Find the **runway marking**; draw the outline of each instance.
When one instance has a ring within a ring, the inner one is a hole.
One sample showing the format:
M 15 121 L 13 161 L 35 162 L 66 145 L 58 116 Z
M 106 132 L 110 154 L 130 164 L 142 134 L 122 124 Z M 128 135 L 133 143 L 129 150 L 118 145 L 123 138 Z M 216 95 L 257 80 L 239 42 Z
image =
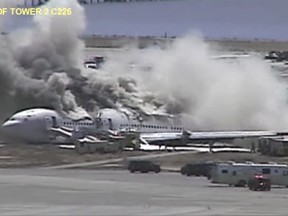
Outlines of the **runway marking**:
M 75 209 L 78 207 L 68 206 L 53 206 L 53 207 L 46 205 L 48 206 L 42 205 L 38 206 L 36 205 L 32 206 L 26 205 L 20 206 L 22 205 L 17 205 L 13 207 L 13 205 L 11 205 L 11 208 L 13 208 L 14 210 L 11 209 L 10 211 L 11 212 L 4 212 L 4 214 L 2 215 L 9 216 L 34 216 L 44 215 L 59 215 L 59 211 L 61 215 L 70 215 L 68 214 L 61 214 L 61 212 L 69 210 Z M 15 208 L 20 208 L 16 210 L 15 212 L 15 209 Z
M 118 158 L 116 159 L 111 159 L 98 161 L 88 162 L 73 164 L 67 164 L 55 166 L 45 167 L 40 168 L 42 169 L 59 169 L 76 168 L 88 166 L 93 166 L 102 165 L 110 163 L 120 162 L 124 160 L 124 158 Z
M 0 156 L 0 159 L 6 160 L 4 159 L 11 159 L 15 157 L 9 156 Z

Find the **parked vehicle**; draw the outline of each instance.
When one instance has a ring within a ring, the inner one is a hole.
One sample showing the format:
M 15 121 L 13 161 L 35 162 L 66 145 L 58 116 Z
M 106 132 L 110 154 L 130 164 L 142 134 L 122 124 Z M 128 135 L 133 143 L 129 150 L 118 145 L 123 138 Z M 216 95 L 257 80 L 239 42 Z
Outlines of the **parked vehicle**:
M 84 67 L 87 68 L 96 69 L 96 70 L 101 68 L 101 67 L 105 62 L 106 59 L 102 56 L 95 56 L 89 60 L 85 61 L 84 63 Z
M 86 61 L 84 64 L 84 66 L 85 68 L 98 69 L 98 68 L 97 64 L 93 61 Z
M 132 173 L 139 171 L 139 172 L 143 173 L 147 173 L 151 171 L 157 173 L 158 173 L 162 170 L 161 169 L 160 165 L 157 164 L 151 161 L 147 160 L 131 160 L 133 161 L 129 161 L 128 168 L 128 170 Z
M 181 168 L 180 173 L 183 175 L 192 176 L 205 176 L 209 178 L 210 174 L 210 170 L 212 166 L 215 163 L 211 162 L 204 162 L 200 163 L 190 163 L 186 164 Z
M 271 51 L 265 55 L 264 59 L 267 60 L 277 60 L 279 57 L 281 52 L 277 51 Z
M 272 185 L 278 185 L 288 187 L 288 167 L 286 164 L 266 163 L 257 163 L 259 164 L 249 162 L 245 163 L 225 162 L 227 163 L 222 163 L 216 164 L 212 167 L 211 172 L 211 183 L 215 183 L 232 185 L 236 186 L 245 187 L 250 179 L 254 177 L 257 174 L 261 174 L 265 178 L 269 178 Z

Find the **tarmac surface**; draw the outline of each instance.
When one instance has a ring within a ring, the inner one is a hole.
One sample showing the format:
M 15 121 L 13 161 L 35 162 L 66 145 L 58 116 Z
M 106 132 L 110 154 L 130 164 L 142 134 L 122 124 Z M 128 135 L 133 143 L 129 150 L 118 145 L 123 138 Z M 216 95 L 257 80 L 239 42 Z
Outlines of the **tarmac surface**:
M 213 185 L 209 183 L 207 179 L 200 177 L 186 177 L 182 176 L 178 173 L 142 174 L 131 174 L 127 171 L 117 171 L 73 170 L 69 169 L 63 170 L 47 170 L 40 168 L 31 168 L 29 169 L 2 169 L 0 172 L 0 215 L 25 215 L 30 216 L 51 215 L 113 215 L 125 216 L 134 215 L 175 215 L 179 216 L 186 215 L 254 215 L 287 215 L 287 204 L 288 194 L 286 188 L 274 188 L 269 192 L 254 192 L 250 191 L 246 188 L 237 188 L 219 185 Z

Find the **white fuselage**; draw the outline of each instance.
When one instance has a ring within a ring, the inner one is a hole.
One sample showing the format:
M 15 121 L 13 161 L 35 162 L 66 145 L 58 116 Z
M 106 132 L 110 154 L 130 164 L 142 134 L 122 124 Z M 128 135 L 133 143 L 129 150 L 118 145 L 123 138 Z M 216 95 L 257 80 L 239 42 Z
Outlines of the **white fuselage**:
M 106 130 L 108 129 L 116 131 L 123 130 L 136 130 L 142 133 L 163 132 L 181 132 L 183 129 L 179 120 L 175 118 L 167 116 L 161 116 L 153 115 L 142 117 L 137 116 L 137 115 L 130 112 L 120 111 L 113 109 L 103 109 L 98 112 L 97 118 L 102 122 L 100 127 Z
M 49 129 L 62 127 L 74 130 L 79 130 L 87 134 L 92 135 L 101 132 L 110 130 L 114 131 L 129 130 L 136 130 L 143 133 L 162 132 L 181 132 L 183 129 L 179 121 L 173 118 L 165 116 L 147 116 L 143 119 L 139 118 L 134 114 L 112 109 L 103 109 L 99 111 L 95 119 L 88 118 L 84 118 L 76 120 L 63 115 L 53 110 L 41 108 L 35 108 L 18 112 L 12 116 L 1 126 L 4 133 L 9 140 L 19 140 L 34 143 L 51 143 L 56 137 L 52 136 Z

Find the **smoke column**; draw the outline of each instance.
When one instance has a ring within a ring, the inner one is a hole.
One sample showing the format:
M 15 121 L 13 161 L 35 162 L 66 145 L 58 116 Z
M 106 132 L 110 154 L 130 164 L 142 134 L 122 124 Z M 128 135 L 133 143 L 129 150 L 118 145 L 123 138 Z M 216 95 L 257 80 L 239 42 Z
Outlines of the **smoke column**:
M 81 62 L 84 43 L 77 38 L 85 28 L 85 23 L 84 10 L 76 1 L 64 0 L 59 1 L 55 0 L 51 0 L 45 7 L 61 7 L 72 8 L 73 12 L 71 16 L 37 16 L 33 17 L 34 26 L 30 29 L 22 29 L 12 32 L 7 35 L 1 35 L 0 46 L 1 46 L 0 55 L 1 58 L 0 63 L 0 84 L 1 102 L 2 100 L 1 112 L 7 116 L 7 112 L 15 111 L 21 109 L 36 106 L 51 106 L 58 110 L 71 111 L 80 110 L 84 112 L 84 110 L 77 106 L 74 98 L 67 87 L 71 81 L 70 78 L 70 73 L 81 72 L 77 68 Z
M 188 127 L 199 130 L 263 129 L 288 129 L 288 123 L 286 86 L 274 76 L 273 72 L 263 61 L 256 57 L 241 60 L 230 63 L 211 58 L 220 53 L 207 45 L 199 35 L 192 34 L 176 40 L 165 48 L 153 47 L 140 50 L 136 48 L 127 50 L 120 57 L 108 59 L 102 69 L 97 71 L 83 68 L 83 52 L 84 44 L 79 38 L 85 27 L 84 9 L 78 4 L 77 0 L 50 0 L 46 7 L 70 7 L 74 13 L 70 16 L 34 16 L 33 21 L 33 28 L 17 30 L 6 35 L 1 35 L 0 46 L 0 98 L 1 102 L 0 113 L 2 120 L 18 110 L 38 106 L 48 106 L 66 113 L 74 118 L 85 115 L 93 115 L 101 108 L 107 107 L 119 109 L 124 108 L 147 114 L 171 114 L 178 115 L 184 119 Z
M 143 50 L 136 49 L 126 52 L 126 56 L 122 56 L 119 64 L 111 63 L 110 68 L 111 72 L 116 71 L 126 77 L 132 77 L 138 84 L 138 90 L 153 92 L 150 103 L 158 104 L 163 111 L 183 116 L 188 127 L 199 130 L 221 130 L 254 129 L 287 130 L 288 126 L 287 97 L 286 84 L 275 76 L 275 71 L 257 55 L 228 62 L 213 57 L 222 54 L 208 46 L 201 37 L 194 34 L 177 39 L 168 49 L 154 48 Z M 126 68 L 119 71 L 124 62 L 136 62 L 140 67 L 133 68 L 129 73 Z M 150 70 L 145 70 L 141 65 L 149 66 Z

